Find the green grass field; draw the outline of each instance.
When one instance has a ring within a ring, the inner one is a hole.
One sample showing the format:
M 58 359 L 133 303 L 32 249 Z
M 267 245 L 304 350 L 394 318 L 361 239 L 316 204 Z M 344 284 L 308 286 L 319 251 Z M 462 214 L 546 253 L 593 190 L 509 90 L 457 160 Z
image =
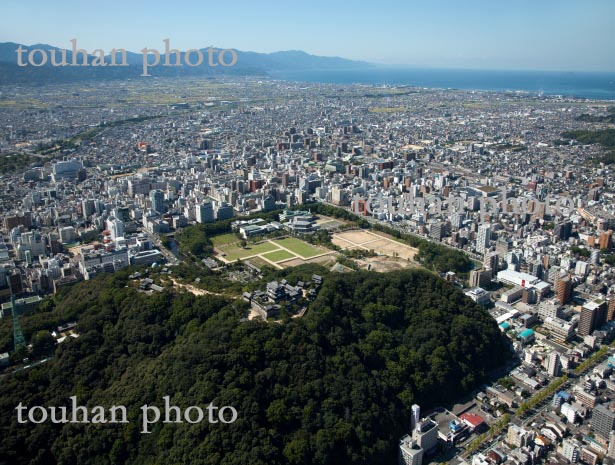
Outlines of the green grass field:
M 257 244 L 250 244 L 244 249 L 239 245 L 240 241 L 235 234 L 223 234 L 210 238 L 215 248 L 224 254 L 223 258 L 230 262 L 260 255 L 274 263 L 295 258 L 299 258 L 308 259 L 326 252 L 326 250 L 313 246 L 299 239 L 291 237 L 282 239 L 271 240 Z M 266 262 L 263 259 L 261 265 Z
M 277 262 L 293 258 L 295 258 L 295 255 L 285 250 L 279 250 L 264 254 L 261 256 L 273 262 Z
M 222 234 L 224 235 L 214 236 L 216 237 L 211 237 L 211 241 L 214 247 L 218 247 L 222 245 L 230 244 L 234 243 L 238 243 L 239 241 L 235 234 Z
M 245 261 L 252 263 L 255 266 L 259 268 L 264 268 L 262 267 L 267 266 L 272 267 L 271 263 L 268 262 L 263 259 L 259 256 L 255 257 L 253 257 Z
M 238 259 L 243 259 L 243 258 L 268 252 L 279 250 L 277 246 L 270 242 L 265 242 L 253 245 L 249 245 L 246 249 L 242 249 L 241 247 L 237 246 L 226 248 L 222 248 L 226 254 L 225 258 L 230 261 L 234 261 Z
M 305 242 L 295 238 L 289 237 L 291 238 L 287 238 L 276 240 L 275 242 L 303 258 L 310 258 L 323 253 L 323 251 Z

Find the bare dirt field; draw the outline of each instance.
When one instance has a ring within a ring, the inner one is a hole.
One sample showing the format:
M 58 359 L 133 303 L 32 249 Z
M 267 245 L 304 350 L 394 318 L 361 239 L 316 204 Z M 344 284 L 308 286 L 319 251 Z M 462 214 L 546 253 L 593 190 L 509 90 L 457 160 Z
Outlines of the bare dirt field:
M 402 259 L 412 261 L 418 250 L 402 243 L 398 242 L 383 234 L 377 234 L 369 231 L 357 230 L 339 232 L 332 236 L 332 243 L 344 249 L 353 249 L 362 248 L 366 250 L 371 250 L 380 255 L 384 255 L 392 257 L 398 257 Z
M 361 260 L 356 260 L 357 264 L 363 269 L 378 272 L 387 272 L 418 267 L 418 263 L 397 258 L 382 256 L 372 257 Z

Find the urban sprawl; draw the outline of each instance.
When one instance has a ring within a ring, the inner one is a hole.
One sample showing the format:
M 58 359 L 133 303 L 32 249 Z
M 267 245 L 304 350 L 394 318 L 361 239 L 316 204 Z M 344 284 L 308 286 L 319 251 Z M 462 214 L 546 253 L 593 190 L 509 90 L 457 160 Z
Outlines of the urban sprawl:
M 409 465 L 437 462 L 456 464 L 615 463 L 615 356 L 609 347 L 615 337 L 615 257 L 613 248 L 615 169 L 599 161 L 605 147 L 561 139 L 563 131 L 608 129 L 612 124 L 593 118 L 607 113 L 609 102 L 512 92 L 488 92 L 324 84 L 302 84 L 246 78 L 165 80 L 2 88 L 0 99 L 0 155 L 4 158 L 0 199 L 0 295 L 3 319 L 34 312 L 44 297 L 76 282 L 134 265 L 140 290 L 152 293 L 163 289 L 146 271 L 161 268 L 168 276 L 183 259 L 173 238 L 190 225 L 231 221 L 231 231 L 212 239 L 215 251 L 198 262 L 219 274 L 232 267 L 234 277 L 260 272 L 265 265 L 278 269 L 314 262 L 348 273 L 353 269 L 337 261 L 342 249 L 367 252 L 353 262 L 360 268 L 381 271 L 422 266 L 414 260 L 415 250 L 378 228 L 354 227 L 353 221 L 315 213 L 315 204 L 351 211 L 362 220 L 462 252 L 472 260 L 473 269 L 466 274 L 443 269 L 440 274 L 489 311 L 510 340 L 518 362 L 502 369 L 501 376 L 455 406 L 423 412 L 418 405 L 412 408 L 412 429 L 399 442 L 399 463 Z M 323 280 L 316 274 L 309 283 L 270 282 L 263 290 L 242 294 L 251 305 L 250 318 L 274 319 L 281 304 L 315 296 Z M 76 334 L 73 321 L 53 332 L 59 343 Z M 310 243 L 309 236 L 325 232 L 336 247 Z M 175 283 L 194 292 L 206 292 L 194 284 Z M 1 354 L 0 363 L 9 365 L 9 354 Z M 280 211 L 273 220 L 259 214 Z

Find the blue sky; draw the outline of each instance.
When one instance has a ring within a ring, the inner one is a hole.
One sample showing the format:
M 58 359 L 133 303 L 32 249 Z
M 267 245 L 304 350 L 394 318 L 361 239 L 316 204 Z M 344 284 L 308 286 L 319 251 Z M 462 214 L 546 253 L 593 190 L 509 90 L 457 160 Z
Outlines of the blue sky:
M 594 71 L 599 70 L 615 71 L 615 0 L 415 0 L 341 1 L 329 0 L 295 1 L 246 0 L 217 2 L 207 1 L 112 0 L 103 2 L 69 0 L 3 0 L 0 9 L 0 42 L 11 41 L 28 44 L 43 43 L 68 48 L 70 39 L 76 38 L 80 46 L 89 50 L 123 48 L 138 51 L 145 47 L 163 49 L 162 39 L 169 38 L 172 46 L 182 49 L 206 47 L 210 45 L 261 52 L 284 50 L 302 50 L 316 55 L 337 56 L 380 63 L 425 67 Z

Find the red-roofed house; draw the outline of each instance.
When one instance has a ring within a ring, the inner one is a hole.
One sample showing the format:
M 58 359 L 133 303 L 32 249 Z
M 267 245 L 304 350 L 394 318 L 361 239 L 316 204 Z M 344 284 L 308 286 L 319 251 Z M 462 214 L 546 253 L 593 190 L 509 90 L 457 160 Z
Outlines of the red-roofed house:
M 484 420 L 481 416 L 471 413 L 463 413 L 459 418 L 469 427 L 472 432 L 481 430 L 486 428 L 486 424 Z

